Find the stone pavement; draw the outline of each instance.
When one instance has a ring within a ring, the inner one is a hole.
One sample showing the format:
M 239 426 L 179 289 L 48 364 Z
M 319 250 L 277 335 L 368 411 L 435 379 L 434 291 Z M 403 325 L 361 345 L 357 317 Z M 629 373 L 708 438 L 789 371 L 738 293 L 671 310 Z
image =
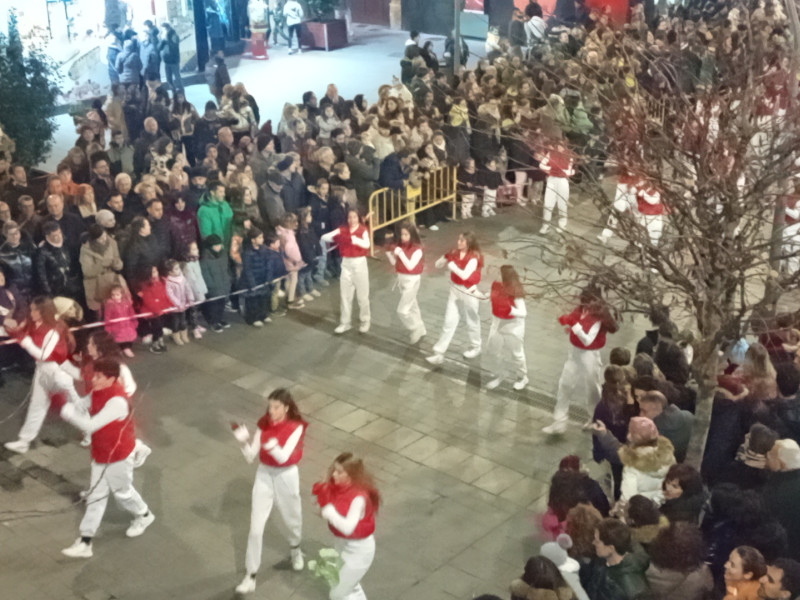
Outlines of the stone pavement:
M 532 386 L 519 394 L 506 382 L 493 393 L 480 388 L 488 379 L 478 360 L 466 361 L 459 356 L 467 341 L 459 330 L 443 367 L 432 371 L 424 360 L 440 329 L 449 285 L 445 273 L 434 269 L 433 262 L 468 225 L 476 228 L 488 259 L 482 288 L 486 290 L 503 262 L 534 268 L 538 262 L 533 249 L 520 249 L 540 224 L 530 210 L 514 207 L 493 218 L 444 224 L 439 232 L 425 234 L 426 267 L 419 301 L 429 334 L 416 349 L 408 346 L 394 312 L 397 300 L 386 259 L 369 261 L 373 326 L 368 334 L 331 335 L 338 318 L 338 284 L 324 290 L 321 298 L 260 330 L 246 326 L 233 314 L 234 327 L 219 335 L 208 333 L 203 340 L 156 357 L 139 348 L 131 366 L 140 390 L 135 402 L 139 433 L 154 449 L 146 465 L 136 472 L 136 485 L 158 518 L 144 536 L 130 541 L 123 535 L 129 519 L 111 502 L 95 543 L 93 560 L 68 560 L 59 551 L 74 540 L 83 510 L 76 493 L 88 485 L 88 452 L 79 446 L 74 430 L 52 418 L 45 424 L 41 441 L 24 457 L 0 450 L 0 565 L 0 589 L 12 591 L 14 599 L 228 599 L 242 575 L 254 466 L 245 464 L 227 422 L 240 419 L 252 426 L 265 409 L 264 394 L 279 386 L 290 386 L 310 424 L 301 472 L 305 525 L 304 549 L 310 557 L 333 540 L 314 508 L 309 490 L 339 452 L 349 450 L 365 457 L 386 500 L 378 517 L 376 560 L 363 585 L 372 600 L 465 600 L 489 591 L 507 597 L 507 586 L 541 544 L 536 523 L 546 504 L 547 482 L 562 456 L 574 452 L 590 458 L 590 438 L 575 425 L 566 436 L 550 439 L 542 435 L 568 341 L 554 318 L 562 307 L 529 300 L 526 341 Z M 263 564 L 255 597 L 276 600 L 326 598 L 324 583 L 289 569 L 288 552 L 274 516 L 266 528 Z M 0 441 L 15 437 L 28 382 L 15 375 L 0 393 Z M 643 326 L 626 324 L 610 344 L 632 346 Z M 482 303 L 483 337 L 488 334 L 489 305 Z M 576 412 L 574 424 L 586 417 Z

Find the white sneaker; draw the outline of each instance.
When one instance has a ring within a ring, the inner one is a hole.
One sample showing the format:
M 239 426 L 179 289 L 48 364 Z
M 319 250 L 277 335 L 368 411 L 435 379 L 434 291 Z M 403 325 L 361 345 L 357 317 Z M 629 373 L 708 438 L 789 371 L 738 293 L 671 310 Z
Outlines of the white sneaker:
M 11 451 L 19 454 L 23 454 L 27 452 L 30 447 L 30 443 L 20 440 L 4 443 L 5 448 Z
M 480 355 L 481 351 L 481 348 L 477 347 L 479 348 L 471 348 L 465 351 L 462 356 L 466 359 L 471 359 L 475 358 Z
M 565 433 L 567 428 L 567 424 L 566 420 L 562 421 L 556 421 L 550 425 L 542 429 L 542 432 L 549 435 L 560 434 Z
M 431 231 L 438 231 L 439 229 L 439 227 L 435 224 L 433 225 L 431 225 L 428 229 Z
M 91 436 L 90 434 L 86 434 L 81 438 L 80 445 L 82 447 L 87 447 L 91 446 Z
M 514 381 L 513 387 L 515 390 L 520 391 L 524 389 L 527 385 L 528 385 L 529 381 L 527 375 L 519 380 L 515 382 Z
M 311 290 L 310 294 L 315 297 L 321 297 L 322 293 L 315 289 L 313 290 Z
M 538 233 L 541 235 L 547 234 L 550 228 L 549 225 L 545 224 L 540 229 Z
M 302 298 L 304 301 L 309 302 L 313 301 L 315 298 L 311 293 L 307 293 L 303 295 Z
M 603 245 L 607 244 L 609 240 L 612 236 L 613 235 L 611 231 L 607 229 L 605 229 L 599 234 L 598 234 L 597 238 Z
M 300 548 L 296 547 L 291 549 L 291 559 L 292 569 L 296 571 L 302 571 L 304 567 L 304 559 L 303 554 Z
M 256 587 L 255 577 L 247 574 L 240 584 L 235 588 L 235 592 L 239 594 L 246 594 L 251 593 L 255 591 Z
M 85 543 L 79 538 L 69 547 L 61 550 L 61 553 L 66 556 L 73 558 L 91 558 L 93 555 L 91 543 Z
M 147 445 L 142 442 L 137 442 L 133 454 L 133 467 L 137 468 L 141 467 L 152 452 L 152 449 Z
M 277 293 L 277 295 L 279 298 L 283 298 L 286 296 L 286 292 L 282 289 L 279 289 Z
M 334 331 L 335 334 L 342 334 L 348 331 L 352 328 L 351 325 L 341 324 L 335 328 Z
M 145 345 L 150 345 L 152 341 L 153 338 L 152 334 L 146 334 L 142 339 L 142 343 Z
M 443 363 L 444 357 L 442 354 L 437 353 L 430 356 L 426 357 L 426 361 L 431 364 L 434 365 L 440 365 Z
M 141 515 L 134 518 L 126 532 L 126 537 L 137 537 L 143 534 L 146 529 L 154 522 L 155 518 L 154 514 L 149 510 L 145 515 Z
M 566 229 L 567 225 L 567 220 L 565 219 L 560 219 L 558 222 L 558 228 L 564 230 L 562 229 Z
M 257 328 L 260 328 L 264 326 L 264 325 L 263 321 L 259 320 L 256 321 L 252 323 L 252 325 Z
M 493 390 L 497 388 L 500 384 L 501 382 L 501 378 L 497 377 L 488 382 L 486 385 L 486 389 L 489 390 Z
M 410 345 L 414 345 L 418 343 L 422 337 L 423 337 L 427 334 L 425 327 L 423 327 L 413 332 L 410 336 Z
M 367 322 L 365 323 L 361 323 L 359 326 L 358 331 L 363 334 L 363 333 L 367 333 L 370 329 L 370 324 L 371 323 Z

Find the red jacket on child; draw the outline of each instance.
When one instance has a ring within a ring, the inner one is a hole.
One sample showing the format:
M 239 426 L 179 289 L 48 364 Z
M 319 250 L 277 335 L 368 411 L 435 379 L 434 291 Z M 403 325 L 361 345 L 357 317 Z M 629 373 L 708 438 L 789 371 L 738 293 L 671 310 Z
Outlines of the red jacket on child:
M 159 278 L 157 281 L 150 280 L 145 283 L 139 293 L 142 303 L 142 308 L 144 312 L 149 312 L 159 316 L 174 306 L 167 293 L 164 280 Z

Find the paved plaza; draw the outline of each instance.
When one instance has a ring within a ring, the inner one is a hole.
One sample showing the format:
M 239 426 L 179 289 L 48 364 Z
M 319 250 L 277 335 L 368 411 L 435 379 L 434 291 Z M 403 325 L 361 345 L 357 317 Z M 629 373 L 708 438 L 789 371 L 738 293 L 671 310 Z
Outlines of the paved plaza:
M 110 503 L 90 560 L 67 560 L 59 551 L 74 540 L 83 508 L 76 494 L 88 485 L 89 457 L 73 430 L 56 419 L 47 420 L 39 443 L 25 456 L 0 453 L 2 512 L 0 534 L 0 589 L 13 590 L 15 599 L 84 598 L 93 600 L 169 598 L 230 599 L 242 572 L 255 465 L 246 464 L 230 431 L 229 420 L 242 420 L 252 427 L 265 408 L 264 394 L 278 386 L 290 386 L 310 424 L 300 471 L 304 505 L 304 550 L 311 556 L 333 539 L 313 506 L 310 488 L 339 452 L 349 450 L 366 457 L 386 500 L 378 518 L 376 561 L 363 583 L 369 597 L 376 600 L 465 600 L 484 592 L 504 594 L 511 579 L 519 575 L 527 557 L 538 552 L 537 519 L 546 505 L 547 483 L 560 458 L 571 452 L 590 457 L 590 439 L 579 427 L 579 412 L 568 435 L 548 440 L 542 433 L 568 342 L 554 318 L 560 310 L 553 304 L 528 301 L 526 342 L 532 386 L 520 394 L 506 382 L 492 393 L 480 388 L 488 379 L 478 360 L 466 361 L 459 355 L 467 346 L 463 332 L 457 333 L 443 368 L 432 370 L 424 360 L 439 331 L 447 295 L 447 276 L 431 264 L 467 224 L 451 222 L 423 239 L 428 253 L 420 300 L 429 334 L 417 348 L 409 347 L 394 312 L 398 295 L 392 290 L 393 276 L 385 259 L 369 261 L 374 325 L 368 334 L 331 335 L 338 317 L 338 284 L 324 290 L 322 297 L 260 330 L 245 326 L 235 314 L 233 328 L 157 357 L 140 350 L 130 365 L 141 389 L 135 400 L 139 433 L 153 448 L 153 454 L 136 475 L 136 485 L 158 518 L 142 538 L 126 539 L 127 515 Z M 267 526 L 263 564 L 255 597 L 274 600 L 326 598 L 325 584 L 308 573 L 296 574 L 288 566 L 288 550 L 274 517 Z M 501 240 L 530 237 L 539 224 L 527 209 L 513 208 L 492 219 L 473 221 L 488 258 L 483 288 L 497 275 L 505 251 L 517 266 L 536 262 Z M 1 392 L 0 431 L 3 441 L 15 437 L 28 382 L 15 376 Z M 627 324 L 611 343 L 632 346 L 641 327 Z M 481 307 L 484 340 L 488 330 L 490 308 L 486 301 Z
M 459 230 L 475 228 L 488 259 L 482 287 L 485 291 L 507 261 L 521 269 L 541 267 L 538 250 L 525 244 L 540 226 L 535 210 L 505 207 L 496 218 L 446 224 L 423 239 L 427 254 L 419 302 L 429 334 L 417 347 L 409 347 L 394 311 L 397 302 L 392 271 L 385 259 L 369 261 L 373 323 L 369 334 L 331 335 L 338 318 L 338 283 L 324 290 L 321 298 L 257 331 L 232 314 L 233 328 L 157 357 L 139 349 L 130 365 L 140 387 L 134 403 L 140 436 L 153 447 L 153 454 L 135 476 L 135 484 L 158 518 L 141 538 L 125 538 L 128 519 L 111 501 L 89 560 L 69 560 L 59 552 L 74 541 L 83 509 L 77 493 L 88 486 L 89 453 L 79 446 L 77 432 L 54 418 L 47 420 L 39 442 L 23 457 L 0 450 L 0 591 L 16 600 L 229 599 L 242 575 L 250 509 L 250 492 L 256 467 L 245 463 L 227 423 L 244 420 L 252 430 L 265 409 L 264 395 L 276 387 L 290 386 L 310 426 L 300 473 L 304 506 L 304 550 L 309 558 L 332 543 L 332 536 L 315 510 L 310 490 L 339 452 L 352 451 L 366 458 L 385 499 L 377 520 L 377 558 L 362 584 L 370 600 L 466 600 L 488 591 L 507 598 L 507 586 L 539 547 L 537 521 L 546 504 L 547 483 L 560 458 L 572 452 L 590 458 L 590 437 L 578 428 L 585 415 L 575 413 L 569 434 L 551 440 L 542 435 L 569 342 L 554 318 L 571 306 L 529 300 L 526 343 L 531 384 L 524 392 L 514 392 L 508 381 L 491 393 L 480 387 L 488 380 L 479 360 L 465 361 L 466 337 L 458 331 L 442 368 L 431 369 L 424 359 L 440 330 L 448 291 L 447 274 L 432 267 L 436 257 L 454 244 Z M 405 34 L 360 27 L 356 46 L 332 53 L 313 52 L 290 58 L 279 48 L 267 63 L 243 62 L 232 66 L 232 79 L 245 81 L 275 126 L 285 100 L 297 101 L 307 88 L 322 94 L 328 82 L 336 81 L 344 98 L 363 91 L 374 101 L 378 86 L 397 72 Z M 326 585 L 308 572 L 292 572 L 276 515 L 266 529 L 263 560 L 254 599 L 326 599 Z M 21 423 L 29 381 L 15 374 L 0 391 L 0 442 L 14 438 Z M 627 321 L 609 344 L 632 347 L 644 326 Z M 574 210 L 585 209 L 586 218 L 570 226 L 593 233 L 600 218 L 576 197 Z M 55 164 L 76 138 L 66 123 L 56 139 Z M 188 87 L 188 96 L 200 109 L 208 96 L 206 85 Z M 490 320 L 489 304 L 481 305 L 484 342 Z

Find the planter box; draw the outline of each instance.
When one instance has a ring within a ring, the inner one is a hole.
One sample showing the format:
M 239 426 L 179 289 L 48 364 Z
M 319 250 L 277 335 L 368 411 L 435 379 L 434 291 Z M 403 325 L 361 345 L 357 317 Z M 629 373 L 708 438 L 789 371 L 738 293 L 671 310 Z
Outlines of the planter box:
M 348 46 L 347 27 L 345 19 L 336 19 L 327 21 L 308 21 L 303 23 L 301 30 L 300 43 L 301 47 L 308 47 L 322 49 L 328 51 Z

